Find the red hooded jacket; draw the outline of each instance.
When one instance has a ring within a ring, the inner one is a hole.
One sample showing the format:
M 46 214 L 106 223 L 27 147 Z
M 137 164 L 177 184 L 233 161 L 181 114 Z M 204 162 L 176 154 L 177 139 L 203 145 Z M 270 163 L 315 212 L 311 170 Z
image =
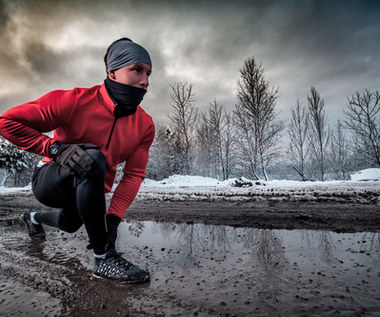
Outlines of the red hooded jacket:
M 115 179 L 117 164 L 126 162 L 123 172 L 123 177 L 114 192 L 107 214 L 113 214 L 122 219 L 126 210 L 135 198 L 145 174 L 149 151 L 154 138 L 155 128 L 151 118 L 139 105 L 135 114 L 120 118 L 115 121 L 114 110 L 115 105 L 108 94 L 104 84 L 88 88 L 76 88 L 67 91 L 59 90 L 51 92 L 34 101 L 20 105 L 9 110 L 0 117 L 0 134 L 18 147 L 36 154 L 46 156 L 42 161 L 47 162 L 53 161 L 47 157 L 49 146 L 56 141 L 66 144 L 74 144 L 89 143 L 97 145 L 106 158 L 105 192 L 111 191 Z M 54 130 L 52 138 L 44 134 Z

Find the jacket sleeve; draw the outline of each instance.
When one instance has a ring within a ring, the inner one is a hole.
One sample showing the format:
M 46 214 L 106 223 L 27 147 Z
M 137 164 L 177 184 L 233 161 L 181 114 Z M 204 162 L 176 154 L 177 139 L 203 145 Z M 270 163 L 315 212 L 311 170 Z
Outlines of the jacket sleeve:
M 43 96 L 36 100 L 12 108 L 4 113 L 0 118 L 0 135 L 2 136 L 21 149 L 40 155 L 48 156 L 48 148 L 55 140 L 42 133 L 49 132 L 64 124 L 69 121 L 76 102 L 76 95 L 75 90 L 65 91 L 60 90 L 58 91 L 53 91 Z
M 145 175 L 145 172 L 148 161 L 149 149 L 154 139 L 155 130 L 153 122 L 148 129 L 143 140 L 126 162 L 123 172 L 124 173 L 122 178 L 115 190 L 107 214 L 113 214 L 122 219 L 127 209 L 135 198 Z

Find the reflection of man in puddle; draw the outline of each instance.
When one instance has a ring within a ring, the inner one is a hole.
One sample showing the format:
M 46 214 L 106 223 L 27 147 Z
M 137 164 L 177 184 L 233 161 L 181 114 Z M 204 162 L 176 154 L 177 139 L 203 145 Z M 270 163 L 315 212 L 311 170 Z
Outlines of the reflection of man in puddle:
M 30 236 L 34 238 L 46 238 L 42 224 L 53 226 L 68 232 L 76 232 L 84 223 L 95 257 L 94 276 L 130 282 L 143 282 L 149 280 L 149 273 L 125 260 L 115 249 L 115 243 L 118 226 L 126 210 L 135 198 L 144 176 L 150 146 L 154 138 L 154 125 L 150 116 L 145 113 L 139 105 L 146 93 L 152 68 L 149 54 L 144 48 L 128 39 L 123 38 L 111 44 L 107 51 L 105 58 L 107 77 L 103 84 L 88 88 L 77 88 L 67 91 L 53 91 L 34 101 L 29 102 L 9 110 L 0 117 L 0 128 L 2 136 L 21 148 L 45 157 L 36 168 L 33 175 L 32 184 L 33 193 L 38 200 L 48 206 L 62 209 L 45 212 L 27 212 L 23 218 L 28 227 Z M 105 193 L 111 190 L 115 177 L 117 164 L 126 162 L 123 176 L 114 193 L 109 209 L 106 212 Z M 54 130 L 53 138 L 49 137 L 42 133 Z

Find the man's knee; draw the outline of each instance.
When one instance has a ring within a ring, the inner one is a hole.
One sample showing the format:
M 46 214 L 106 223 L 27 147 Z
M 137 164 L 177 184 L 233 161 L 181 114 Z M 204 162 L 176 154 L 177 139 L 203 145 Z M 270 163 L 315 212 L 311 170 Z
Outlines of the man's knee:
M 86 152 L 88 154 L 93 158 L 94 162 L 92 166 L 92 173 L 103 178 L 105 173 L 105 165 L 106 161 L 105 157 L 102 152 L 96 149 L 87 149 Z
M 58 222 L 59 228 L 60 229 L 64 231 L 69 233 L 73 233 L 79 230 L 79 229 L 83 224 L 83 222 L 78 219 L 75 218 L 77 217 L 73 217 L 73 219 L 70 219 L 70 217 L 62 216 L 62 213 Z
M 103 153 L 100 150 L 96 149 L 86 149 L 86 153 L 90 155 L 94 160 L 96 162 L 100 164 L 105 164 L 105 157 Z
M 81 224 L 64 224 L 59 227 L 59 229 L 60 229 L 68 233 L 74 233 L 79 230 L 79 228 L 83 225 Z

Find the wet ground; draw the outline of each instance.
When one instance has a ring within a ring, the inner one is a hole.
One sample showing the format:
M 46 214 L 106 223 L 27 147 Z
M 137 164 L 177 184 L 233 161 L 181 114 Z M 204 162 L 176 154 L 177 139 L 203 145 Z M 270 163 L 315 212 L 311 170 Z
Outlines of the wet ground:
M 227 209 L 233 206 L 225 203 L 204 203 L 136 202 L 131 206 L 130 219 L 120 224 L 117 248 L 127 258 L 150 271 L 152 278 L 150 283 L 136 286 L 127 286 L 91 277 L 92 253 L 86 249 L 87 239 L 83 229 L 71 235 L 47 227 L 47 240 L 42 242 L 32 241 L 26 233 L 24 224 L 18 219 L 27 208 L 42 208 L 29 195 L 18 197 L 13 195 L 0 198 L 0 316 L 380 316 L 380 226 L 378 205 L 358 205 L 356 214 L 351 204 L 340 208 L 326 204 L 317 205 L 291 206 L 286 204 L 262 205 L 260 211 L 247 204 L 235 204 L 235 213 Z M 257 214 L 256 225 L 252 221 L 252 212 Z

